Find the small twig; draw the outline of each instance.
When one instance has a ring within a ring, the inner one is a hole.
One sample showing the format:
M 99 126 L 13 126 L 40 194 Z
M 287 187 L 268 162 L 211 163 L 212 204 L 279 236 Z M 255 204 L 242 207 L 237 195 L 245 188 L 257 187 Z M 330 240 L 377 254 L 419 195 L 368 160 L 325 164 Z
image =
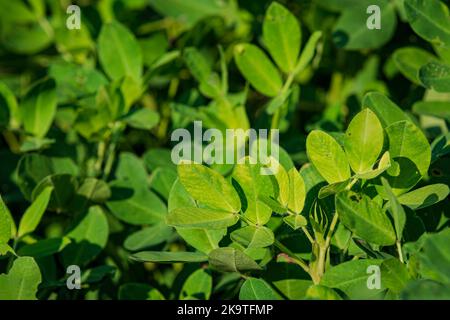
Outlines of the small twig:
M 304 232 L 311 244 L 313 244 L 315 241 L 311 234 L 309 232 L 306 227 L 301 227 L 302 231 Z
M 338 220 L 338 216 L 337 212 L 335 212 L 331 223 L 330 226 L 330 228 L 327 235 L 325 243 L 325 248 L 328 248 L 330 244 L 333 232 L 336 226 Z
M 400 241 L 398 239 L 396 242 L 397 252 L 398 250 L 399 260 L 402 262 L 400 263 L 404 263 L 403 255 Z
M 309 274 L 310 270 L 309 267 L 305 261 L 298 257 L 290 250 L 282 244 L 279 240 L 275 240 L 274 245 L 281 251 L 289 257 L 289 259 L 288 260 L 300 266 L 303 270 Z

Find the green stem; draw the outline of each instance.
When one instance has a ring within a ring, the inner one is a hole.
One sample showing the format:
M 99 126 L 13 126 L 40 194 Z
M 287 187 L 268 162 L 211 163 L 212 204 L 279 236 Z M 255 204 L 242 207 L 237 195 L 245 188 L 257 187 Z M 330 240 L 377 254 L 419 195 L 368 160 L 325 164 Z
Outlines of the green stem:
M 300 258 L 294 253 L 289 249 L 282 244 L 279 240 L 275 239 L 274 245 L 281 251 L 284 253 L 289 256 L 290 260 L 291 260 L 298 265 L 306 272 L 309 274 L 310 272 L 310 270 L 306 262 Z
M 122 124 L 117 122 L 113 126 L 111 137 L 111 142 L 109 145 L 107 153 L 107 157 L 105 166 L 103 174 L 103 180 L 107 180 L 110 174 L 112 167 L 114 163 L 115 159 L 116 148 L 122 132 L 123 126 Z
M 283 110 L 280 106 L 275 112 L 272 118 L 271 125 L 271 130 L 278 129 L 280 124 L 281 116 Z M 282 90 L 280 91 L 279 96 L 285 95 L 289 89 L 295 77 L 295 73 L 293 72 L 294 73 L 290 73 L 286 81 L 283 86 Z
M 328 232 L 327 235 L 325 242 L 325 248 L 328 248 L 330 245 L 331 240 L 333 232 L 336 226 L 338 220 L 338 216 L 337 212 L 335 212 Z
M 306 228 L 307 227 L 301 227 L 302 231 L 304 232 L 311 244 L 313 244 L 315 241 L 311 234 L 309 232 Z
M 97 177 L 98 176 L 99 176 L 101 172 L 102 166 L 104 161 L 106 148 L 106 145 L 104 141 L 100 141 L 98 144 L 97 155 L 97 160 L 95 164 L 94 169 Z
M 401 244 L 399 240 L 397 240 L 396 243 L 396 245 L 400 261 L 403 263 L 404 263 L 404 260 L 402 250 Z

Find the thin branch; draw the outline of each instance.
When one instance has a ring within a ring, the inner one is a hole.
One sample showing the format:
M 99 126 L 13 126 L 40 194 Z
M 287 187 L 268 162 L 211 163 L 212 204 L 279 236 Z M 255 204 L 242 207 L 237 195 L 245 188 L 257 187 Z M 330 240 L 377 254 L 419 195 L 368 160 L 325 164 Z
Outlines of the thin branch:
M 328 248 L 330 244 L 332 235 L 335 228 L 338 220 L 338 216 L 337 212 L 335 212 L 331 223 L 330 228 L 327 235 L 325 243 L 325 248 Z
M 396 240 L 396 245 L 400 261 L 403 263 L 404 263 L 404 260 L 402 250 L 401 244 L 399 240 L 397 242 Z
M 313 244 L 315 241 L 311 234 L 309 232 L 306 227 L 301 227 L 302 231 L 304 232 L 311 244 Z
M 275 240 L 274 245 L 281 251 L 288 256 L 290 261 L 297 264 L 298 265 L 306 272 L 309 274 L 310 270 L 309 267 L 305 261 L 298 257 L 290 250 L 282 244 L 279 240 Z

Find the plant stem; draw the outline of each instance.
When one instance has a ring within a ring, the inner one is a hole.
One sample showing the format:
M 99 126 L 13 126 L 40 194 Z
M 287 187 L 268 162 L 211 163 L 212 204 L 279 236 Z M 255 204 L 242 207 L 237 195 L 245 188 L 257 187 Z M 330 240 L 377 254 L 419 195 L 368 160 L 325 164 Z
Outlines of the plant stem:
M 311 244 L 312 244 L 316 241 L 314 239 L 306 228 L 307 227 L 301 227 L 303 232 L 304 232 Z
M 114 164 L 116 148 L 123 128 L 122 124 L 118 122 L 116 122 L 113 126 L 111 137 L 111 143 L 110 143 L 108 148 L 107 157 L 103 174 L 103 180 L 107 180 L 111 171 L 113 164 Z
M 338 219 L 338 214 L 335 212 L 328 232 L 326 237 L 325 242 L 317 243 L 313 246 L 313 253 L 317 258 L 317 262 L 312 265 L 312 269 L 311 276 L 315 284 L 319 283 L 322 277 L 325 272 L 325 267 L 327 263 L 326 258 L 327 260 L 327 253 L 329 249 L 333 232 L 336 226 Z
M 282 110 L 282 106 L 280 106 L 275 112 L 272 118 L 271 123 L 271 130 L 278 129 L 280 124 Z M 284 84 L 282 89 L 278 95 L 279 96 L 285 95 L 289 89 L 295 77 L 295 73 L 293 72 L 291 73 L 290 73 L 285 83 Z
M 288 255 L 290 259 L 298 265 L 306 272 L 309 274 L 310 272 L 310 270 L 306 262 L 300 258 L 295 255 L 292 251 L 283 245 L 280 241 L 275 239 L 274 245 L 281 251 L 287 255 Z
M 96 175 L 96 176 L 100 175 L 101 171 L 105 156 L 106 146 L 105 142 L 104 141 L 100 141 L 98 144 L 97 155 L 97 160 L 95 164 L 94 168 Z
M 20 144 L 16 137 L 11 131 L 5 130 L 3 133 L 4 138 L 10 148 L 11 152 L 16 153 L 20 153 Z
M 403 255 L 400 241 L 398 239 L 396 242 L 397 252 L 398 250 L 399 259 L 403 264 L 404 262 Z
M 330 244 L 332 235 L 335 228 L 338 220 L 338 215 L 336 211 L 333 216 L 332 222 L 331 222 L 330 226 L 325 242 L 325 248 L 328 248 Z

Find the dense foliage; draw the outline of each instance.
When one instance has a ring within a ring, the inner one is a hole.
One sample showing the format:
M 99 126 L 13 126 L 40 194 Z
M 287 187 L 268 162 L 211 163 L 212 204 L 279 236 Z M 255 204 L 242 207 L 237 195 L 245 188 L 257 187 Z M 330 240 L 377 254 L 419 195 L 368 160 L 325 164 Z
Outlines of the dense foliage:
M 272 2 L 268 0 L 81 0 L 81 29 L 69 29 L 66 19 L 75 19 L 76 11 L 65 12 L 71 3 L 64 0 L 18 0 L 0 3 L 0 299 L 450 299 L 450 205 L 449 201 L 450 161 L 450 18 L 446 0 L 313 0 Z M 240 164 L 173 163 L 171 133 L 179 127 L 194 131 L 194 121 L 201 121 L 205 129 L 280 129 L 280 156 L 255 165 L 249 156 Z M 367 10 L 372 4 L 378 6 L 381 30 L 367 27 L 376 12 Z M 261 175 L 261 168 L 279 165 L 275 175 Z M 77 266 L 82 278 L 74 282 Z

